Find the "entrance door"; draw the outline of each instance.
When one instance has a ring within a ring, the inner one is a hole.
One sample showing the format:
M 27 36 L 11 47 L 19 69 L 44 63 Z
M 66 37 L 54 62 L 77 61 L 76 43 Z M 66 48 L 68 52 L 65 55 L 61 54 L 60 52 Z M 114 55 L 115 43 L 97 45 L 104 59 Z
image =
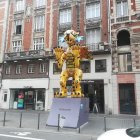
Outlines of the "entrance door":
M 32 90 L 25 90 L 25 109 L 35 109 L 34 98 L 35 100 L 34 95 L 34 91 Z
M 133 83 L 131 84 L 119 84 L 119 96 L 120 110 L 120 114 L 134 114 L 134 115 L 136 114 L 136 110 L 135 97 L 134 85 Z

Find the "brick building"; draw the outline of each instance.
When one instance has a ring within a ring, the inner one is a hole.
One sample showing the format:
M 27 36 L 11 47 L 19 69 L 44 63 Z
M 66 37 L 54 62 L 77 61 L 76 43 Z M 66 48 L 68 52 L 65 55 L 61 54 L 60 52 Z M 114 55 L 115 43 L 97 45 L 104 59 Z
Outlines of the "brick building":
M 2 68 L 3 64 L 2 66 L 3 62 L 4 50 L 6 43 L 7 27 L 6 29 L 7 25 L 7 21 L 8 11 L 9 2 L 5 0 L 1 0 L 0 3 L 0 87 L 1 89 L 2 75 Z M 1 104 L 0 102 L 0 106 L 1 108 Z
M 17 0 L 13 0 L 9 2 L 8 25 L 5 52 L 3 62 L 3 75 L 1 93 L 1 97 L 2 108 L 7 108 L 16 109 L 20 108 L 29 109 L 46 109 L 44 110 L 50 109 L 55 90 L 59 90 L 59 81 L 60 71 L 58 69 L 52 54 L 52 48 L 59 46 L 66 48 L 66 44 L 58 41 L 66 29 L 73 29 L 77 31 L 86 38 L 81 44 L 85 45 L 92 51 L 94 58 L 92 61 L 86 60 L 81 61 L 81 68 L 83 71 L 83 79 L 81 83 L 84 94 L 90 98 L 90 102 L 89 106 L 91 111 L 93 109 L 94 99 L 97 98 L 96 100 L 98 105 L 99 113 L 109 113 L 113 112 L 112 103 L 111 74 L 111 52 L 109 44 L 110 40 L 110 32 L 108 16 L 108 7 L 109 1 L 91 0 Z M 71 86 L 71 79 L 68 80 L 67 87 L 70 92 Z M 64 65 L 63 69 L 65 69 Z
M 113 72 L 112 76 L 113 102 L 113 108 L 114 114 L 140 114 L 140 104 L 139 100 L 140 96 L 140 87 L 139 89 L 140 81 L 140 1 L 138 0 L 110 0 L 110 4 L 111 10 L 110 16 L 112 48 L 112 72 Z

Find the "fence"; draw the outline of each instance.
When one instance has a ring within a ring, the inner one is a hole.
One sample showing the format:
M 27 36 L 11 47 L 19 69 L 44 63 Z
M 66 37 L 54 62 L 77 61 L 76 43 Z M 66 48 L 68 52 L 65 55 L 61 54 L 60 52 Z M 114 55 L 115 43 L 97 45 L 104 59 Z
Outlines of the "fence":
M 60 128 L 58 123 L 58 127 L 52 127 L 46 126 L 46 122 L 48 117 L 49 112 L 35 112 L 17 111 L 1 111 L 0 114 L 0 126 L 3 127 L 8 127 L 23 128 L 38 129 L 42 130 L 45 129 L 45 130 L 49 128 L 49 130 L 62 131 L 67 129 L 67 131 L 75 131 L 74 129 Z M 90 115 L 89 119 L 89 123 L 80 129 L 80 128 L 75 132 L 82 133 L 89 133 L 93 134 L 93 132 L 103 132 L 112 129 L 122 128 L 126 128 L 133 127 L 137 125 L 140 125 L 140 118 L 132 117 L 122 117 L 124 118 L 118 117 L 108 116 L 92 115 L 92 118 Z M 59 116 L 58 118 L 60 118 Z M 59 123 L 59 120 L 58 121 Z

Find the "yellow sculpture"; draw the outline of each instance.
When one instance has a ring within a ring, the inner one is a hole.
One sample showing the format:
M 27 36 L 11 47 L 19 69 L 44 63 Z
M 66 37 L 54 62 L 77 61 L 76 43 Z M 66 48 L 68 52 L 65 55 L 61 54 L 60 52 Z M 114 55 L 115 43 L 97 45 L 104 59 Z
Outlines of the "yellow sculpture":
M 67 97 L 67 91 L 66 84 L 67 80 L 71 77 L 73 78 L 73 82 L 72 86 L 71 97 L 75 97 L 75 98 L 79 97 L 83 97 L 84 96 L 82 92 L 81 91 L 81 87 L 80 82 L 82 78 L 82 71 L 80 68 L 80 61 L 82 58 L 91 59 L 92 59 L 92 54 L 88 51 L 87 47 L 83 46 L 81 46 L 76 42 L 79 42 L 82 38 L 83 37 L 79 36 L 78 37 L 79 33 L 74 31 L 75 30 L 67 30 L 64 34 L 64 40 L 68 45 L 68 47 L 66 51 L 65 52 L 63 48 L 55 48 L 54 51 L 55 56 L 58 63 L 58 68 L 62 68 L 64 61 L 66 61 L 66 70 L 62 71 L 61 73 L 60 80 L 61 92 L 59 93 L 55 93 L 55 97 Z

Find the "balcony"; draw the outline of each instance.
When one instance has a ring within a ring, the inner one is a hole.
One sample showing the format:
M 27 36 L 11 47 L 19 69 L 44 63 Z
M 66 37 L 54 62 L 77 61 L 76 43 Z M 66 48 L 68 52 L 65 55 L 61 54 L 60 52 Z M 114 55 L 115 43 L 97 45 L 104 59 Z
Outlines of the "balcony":
M 92 53 L 96 55 L 97 54 L 110 54 L 111 52 L 110 46 L 109 45 L 102 42 L 101 43 L 87 44 L 85 45 L 87 46 L 89 51 L 94 52 Z
M 128 21 L 129 20 L 129 16 L 123 16 L 125 17 L 120 17 L 116 18 L 116 22 L 121 22 Z
M 88 4 L 98 2 L 100 2 L 100 0 L 86 0 L 87 5 Z
M 87 29 L 95 27 L 93 28 L 97 28 L 100 27 L 101 23 L 101 19 L 99 18 L 89 18 L 91 19 L 86 19 L 86 27 Z
M 4 61 L 13 60 L 19 60 L 34 59 L 41 58 L 45 58 L 53 56 L 53 52 L 52 51 L 38 50 L 30 50 L 32 51 L 27 51 L 15 52 L 5 53 L 4 57 Z
M 66 22 L 68 23 L 63 23 L 59 24 L 59 32 L 62 33 L 69 29 L 71 29 L 71 25 L 72 27 L 71 22 Z
M 59 4 L 59 8 L 62 9 L 68 8 L 71 7 L 72 1 L 70 0 L 65 1 L 67 0 L 60 0 Z

